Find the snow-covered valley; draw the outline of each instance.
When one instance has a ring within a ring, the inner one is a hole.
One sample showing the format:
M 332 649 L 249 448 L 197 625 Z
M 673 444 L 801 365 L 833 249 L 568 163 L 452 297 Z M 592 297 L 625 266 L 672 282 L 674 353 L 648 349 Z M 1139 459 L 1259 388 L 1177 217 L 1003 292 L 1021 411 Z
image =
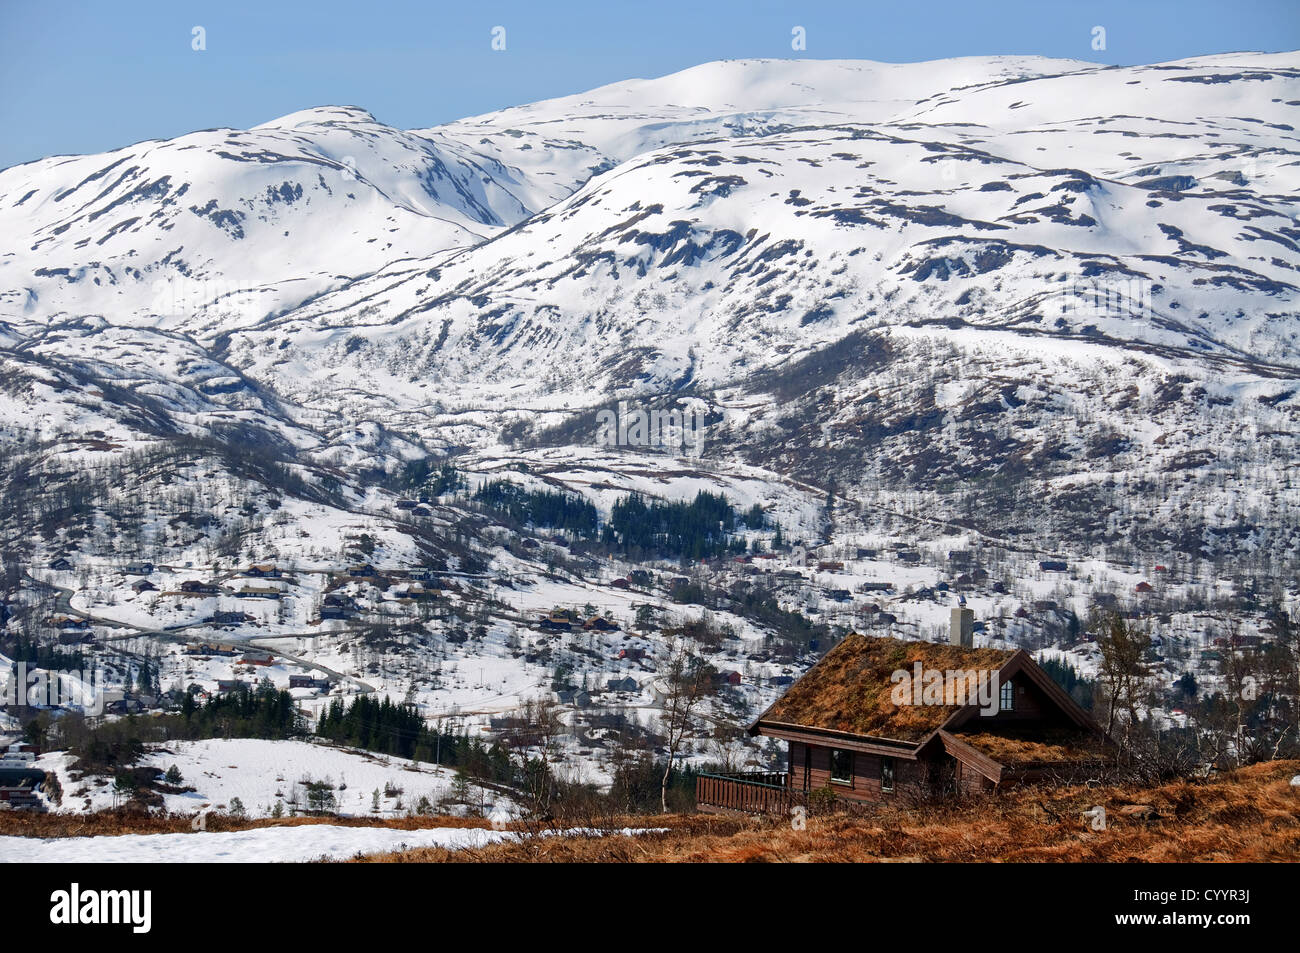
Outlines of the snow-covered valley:
M 774 769 L 783 753 L 742 729 L 846 631 L 942 641 L 958 597 L 976 611 L 977 644 L 1026 649 L 1094 679 L 1098 655 L 1087 626 L 1095 609 L 1123 610 L 1159 635 L 1153 677 L 1165 692 L 1186 674 L 1212 689 L 1224 647 L 1268 641 L 1300 597 L 1300 133 L 1300 62 L 1295 54 L 1238 53 L 1132 68 L 1021 56 L 908 63 L 731 60 L 418 130 L 391 129 L 358 107 L 319 107 L 247 130 L 210 130 L 94 156 L 54 157 L 0 171 L 0 543 L 6 660 L 40 659 L 39 644 L 106 674 L 112 720 L 270 686 L 288 693 L 308 732 L 331 707 L 365 698 L 409 706 L 438 735 L 507 746 L 517 711 L 541 698 L 557 706 L 552 769 L 569 783 L 610 789 L 632 749 L 663 755 L 664 661 L 684 641 L 709 663 L 716 685 L 681 754 L 685 764 Z M 162 743 L 142 764 L 162 772 L 175 763 L 193 792 L 161 794 L 163 809 L 190 814 L 238 799 L 251 816 L 268 816 L 304 776 L 348 784 L 339 813 L 402 815 L 424 798 L 448 811 L 484 814 L 506 795 L 458 790 L 455 768 L 298 741 L 205 739 Z M 652 549 L 615 526 L 629 500 L 683 505 L 720 493 L 736 516 L 719 545 Z M 626 426 L 602 440 L 600 415 L 646 409 L 702 422 L 695 443 L 659 443 Z M 74 779 L 57 746 L 41 767 L 59 776 L 67 812 L 114 805 L 113 773 Z M 537 516 L 550 494 L 591 506 L 566 523 Z M 1151 706 L 1161 723 L 1183 723 L 1176 697 Z M 501 502 L 503 480 L 535 509 Z

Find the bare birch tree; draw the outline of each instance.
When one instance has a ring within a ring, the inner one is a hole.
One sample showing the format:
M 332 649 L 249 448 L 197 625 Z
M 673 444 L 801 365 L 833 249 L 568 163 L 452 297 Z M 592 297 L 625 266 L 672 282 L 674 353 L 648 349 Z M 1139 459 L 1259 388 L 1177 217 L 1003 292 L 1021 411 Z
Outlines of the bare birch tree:
M 1147 672 L 1144 656 L 1150 644 L 1150 637 L 1146 632 L 1131 624 L 1118 612 L 1110 611 L 1095 619 L 1093 628 L 1097 633 L 1097 643 L 1101 653 L 1100 677 L 1107 696 L 1108 710 L 1106 731 L 1109 735 L 1113 730 L 1117 711 L 1122 709 L 1128 712 L 1130 727 L 1137 722 L 1137 700 Z
M 667 790 L 674 761 L 691 726 L 692 719 L 705 699 L 712 693 L 711 671 L 707 664 L 681 641 L 673 640 L 668 645 L 663 669 L 665 688 L 661 721 L 666 738 L 667 760 L 661 784 L 661 806 L 664 813 L 668 813 Z

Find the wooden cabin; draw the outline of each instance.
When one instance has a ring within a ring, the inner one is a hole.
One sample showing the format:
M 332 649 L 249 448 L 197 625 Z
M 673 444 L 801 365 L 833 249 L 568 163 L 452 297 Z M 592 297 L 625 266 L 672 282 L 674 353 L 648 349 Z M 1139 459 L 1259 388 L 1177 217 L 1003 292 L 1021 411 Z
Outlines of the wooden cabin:
M 828 791 L 846 801 L 877 802 L 904 794 L 925 795 L 943 792 L 982 793 L 1042 779 L 1084 780 L 1111 759 L 1114 746 L 1099 726 L 1024 651 L 972 647 L 973 614 L 967 609 L 953 609 L 953 638 L 949 643 L 915 642 L 856 634 L 847 635 L 750 726 L 749 733 L 779 739 L 787 744 L 787 772 L 763 775 L 760 786 L 781 789 L 780 795 L 746 790 L 749 779 L 742 775 L 700 776 L 696 799 L 702 809 L 787 810 L 815 791 Z
M 279 589 L 269 586 L 263 586 L 245 585 L 234 593 L 235 597 L 246 599 L 250 598 L 271 599 L 280 599 L 284 593 Z
M 549 631 L 571 631 L 576 621 L 569 611 L 556 609 L 539 619 L 538 624 L 541 629 Z

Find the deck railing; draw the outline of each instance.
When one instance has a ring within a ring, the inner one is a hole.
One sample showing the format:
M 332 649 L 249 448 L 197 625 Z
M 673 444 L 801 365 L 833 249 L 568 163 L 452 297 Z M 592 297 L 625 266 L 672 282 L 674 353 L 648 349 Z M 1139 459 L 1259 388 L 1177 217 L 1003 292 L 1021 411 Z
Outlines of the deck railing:
M 726 774 L 699 774 L 696 779 L 696 804 L 699 809 L 729 810 L 750 813 L 787 813 L 801 796 L 800 792 L 792 792 L 788 786 L 788 775 L 783 772 L 747 772 Z

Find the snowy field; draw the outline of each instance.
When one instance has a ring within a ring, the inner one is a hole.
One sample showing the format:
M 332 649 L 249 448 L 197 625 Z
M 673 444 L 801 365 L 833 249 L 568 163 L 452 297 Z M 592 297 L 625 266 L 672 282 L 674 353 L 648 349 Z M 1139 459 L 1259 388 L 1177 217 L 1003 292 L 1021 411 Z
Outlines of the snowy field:
M 340 816 L 403 817 L 425 797 L 434 805 L 451 792 L 454 776 L 452 771 L 397 758 L 299 741 L 275 741 L 252 739 L 215 739 L 200 741 L 182 741 L 151 749 L 141 763 L 165 771 L 174 764 L 183 776 L 182 786 L 194 786 L 194 793 L 164 795 L 166 809 L 172 813 L 227 812 L 236 797 L 243 804 L 249 817 L 269 817 L 278 801 L 287 814 L 295 798 L 300 808 L 306 805 L 305 781 L 326 782 L 334 787 Z M 91 811 L 114 807 L 112 778 L 72 778 L 76 761 L 64 752 L 52 752 L 38 760 L 38 768 L 56 773 L 63 791 L 63 803 L 51 809 L 66 812 Z M 493 793 L 483 806 L 491 810 L 497 801 L 506 800 Z M 379 811 L 374 810 L 375 792 L 379 791 Z
M 420 847 L 477 848 L 518 835 L 486 829 L 433 828 L 420 830 L 397 830 L 374 827 L 347 827 L 321 824 L 286 827 L 271 827 L 235 832 L 208 832 L 57 838 L 0 837 L 0 863 L 197 863 L 304 862 L 322 859 L 346 859 L 357 855 Z

